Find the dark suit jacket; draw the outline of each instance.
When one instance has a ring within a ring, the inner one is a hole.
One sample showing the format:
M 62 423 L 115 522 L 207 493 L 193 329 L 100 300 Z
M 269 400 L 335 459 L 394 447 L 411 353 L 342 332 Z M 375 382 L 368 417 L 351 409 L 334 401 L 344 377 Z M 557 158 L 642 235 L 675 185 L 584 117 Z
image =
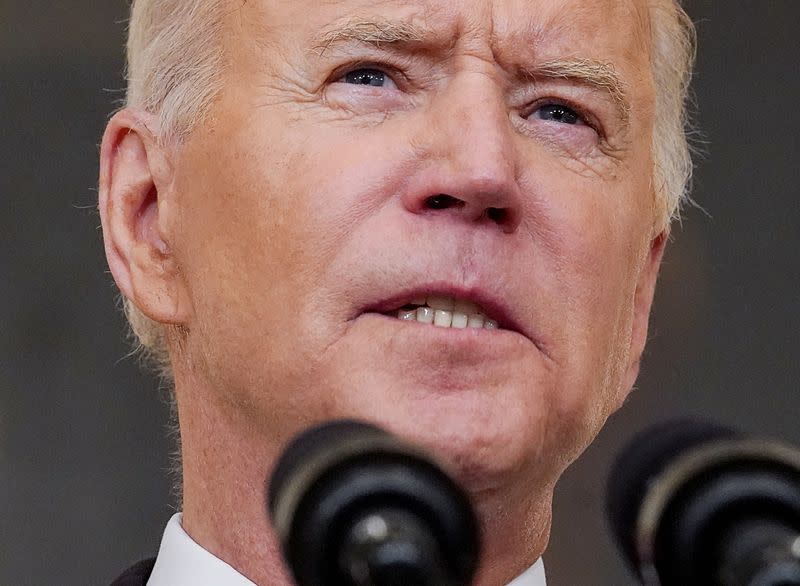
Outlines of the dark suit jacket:
M 138 563 L 129 569 L 112 583 L 111 586 L 145 586 L 153 570 L 155 563 L 155 557 Z

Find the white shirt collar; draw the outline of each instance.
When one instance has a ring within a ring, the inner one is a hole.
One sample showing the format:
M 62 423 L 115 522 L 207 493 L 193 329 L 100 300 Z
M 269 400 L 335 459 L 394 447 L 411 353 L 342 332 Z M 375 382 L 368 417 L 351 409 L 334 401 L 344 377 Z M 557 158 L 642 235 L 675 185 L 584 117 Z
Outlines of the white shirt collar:
M 201 547 L 185 532 L 181 525 L 181 514 L 177 513 L 171 518 L 165 530 L 155 565 L 147 586 L 256 586 L 253 582 L 243 576 L 232 567 Z M 507 586 L 546 586 L 544 567 L 541 559 Z
M 232 567 L 201 547 L 186 533 L 181 525 L 181 513 L 176 513 L 170 520 L 166 527 L 153 571 L 146 586 L 257 586 L 252 582 L 243 576 Z
M 507 585 L 509 586 L 546 586 L 546 579 L 543 561 L 541 557 L 534 565 L 529 568 L 522 574 Z

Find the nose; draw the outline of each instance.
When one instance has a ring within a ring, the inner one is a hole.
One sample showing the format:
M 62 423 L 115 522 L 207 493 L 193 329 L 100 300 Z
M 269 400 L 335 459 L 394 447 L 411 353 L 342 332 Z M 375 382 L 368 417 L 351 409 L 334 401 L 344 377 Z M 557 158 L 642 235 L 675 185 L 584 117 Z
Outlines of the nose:
M 520 225 L 522 197 L 517 177 L 517 165 L 513 140 L 514 135 L 504 98 L 497 85 L 485 75 L 474 74 L 452 85 L 437 97 L 429 108 L 423 129 L 418 134 L 415 154 L 423 170 L 418 181 L 412 181 L 413 188 L 403 197 L 406 210 L 416 214 L 437 214 L 457 217 L 468 223 L 493 225 L 507 233 L 515 232 Z

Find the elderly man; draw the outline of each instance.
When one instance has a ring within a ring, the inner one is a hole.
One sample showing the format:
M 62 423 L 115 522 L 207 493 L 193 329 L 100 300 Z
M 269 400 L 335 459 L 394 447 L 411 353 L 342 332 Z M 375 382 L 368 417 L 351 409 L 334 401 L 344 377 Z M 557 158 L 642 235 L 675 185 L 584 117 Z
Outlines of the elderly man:
M 684 133 L 684 102 L 693 52 L 692 25 L 675 0 L 135 0 L 130 21 L 128 105 L 112 118 L 103 139 L 99 205 L 108 260 L 138 339 L 173 381 L 182 448 L 182 513 L 169 521 L 155 565 L 139 564 L 119 584 L 182 585 L 290 585 L 264 506 L 264 480 L 289 438 L 314 423 L 344 417 L 373 422 L 432 452 L 471 496 L 483 529 L 483 554 L 476 585 L 543 585 L 542 555 L 548 542 L 554 484 L 628 395 L 637 377 L 654 289 L 671 219 L 677 212 L 691 168 Z

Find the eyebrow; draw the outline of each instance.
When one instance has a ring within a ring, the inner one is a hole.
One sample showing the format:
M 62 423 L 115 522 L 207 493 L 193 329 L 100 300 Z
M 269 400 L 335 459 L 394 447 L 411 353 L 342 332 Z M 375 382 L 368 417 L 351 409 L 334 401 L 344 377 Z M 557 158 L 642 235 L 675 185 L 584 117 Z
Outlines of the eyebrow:
M 333 45 L 344 42 L 357 42 L 373 45 L 379 48 L 383 45 L 389 44 L 393 45 L 423 43 L 429 34 L 427 30 L 408 22 L 390 20 L 370 19 L 350 19 L 346 21 L 327 28 L 323 31 L 315 46 L 321 55 Z
M 582 85 L 607 93 L 615 103 L 623 121 L 628 122 L 631 109 L 626 93 L 624 85 L 612 64 L 592 59 L 578 58 L 548 60 L 535 66 L 523 68 L 522 72 L 524 76 L 535 81 L 542 78 L 567 80 Z

